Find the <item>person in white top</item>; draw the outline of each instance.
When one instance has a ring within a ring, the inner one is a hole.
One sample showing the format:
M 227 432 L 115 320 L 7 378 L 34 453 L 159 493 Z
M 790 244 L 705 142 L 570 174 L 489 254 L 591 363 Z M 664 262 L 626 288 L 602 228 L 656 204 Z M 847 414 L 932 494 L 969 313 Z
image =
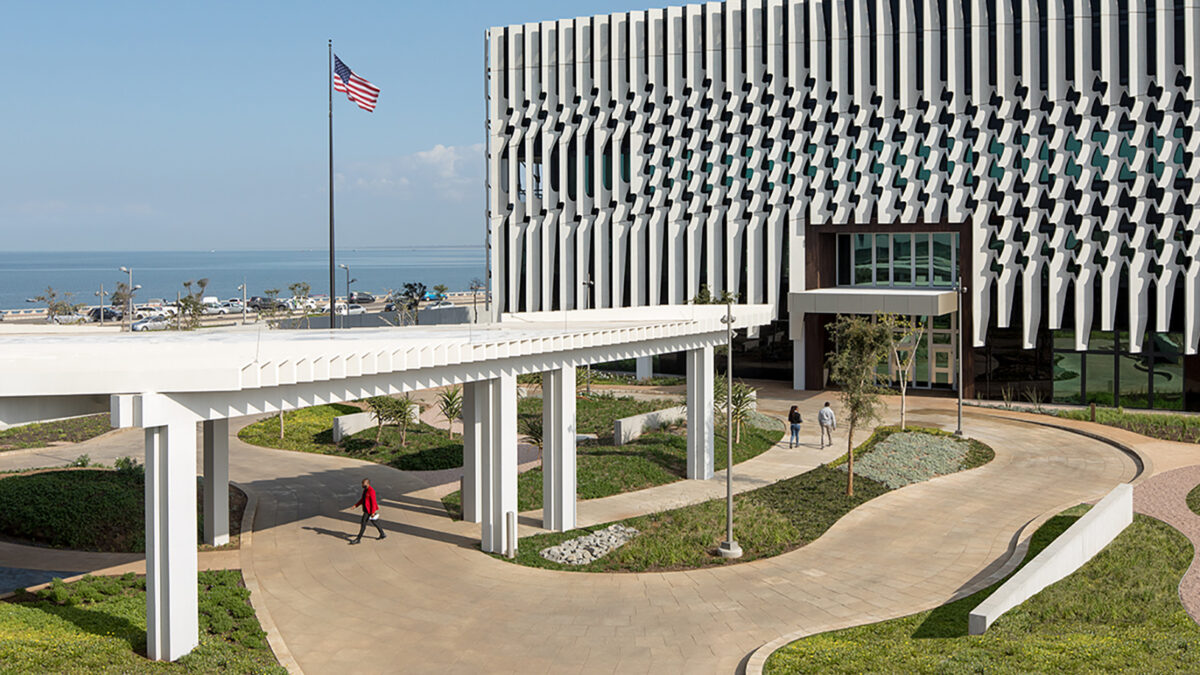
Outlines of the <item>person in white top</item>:
M 832 432 L 836 427 L 836 421 L 834 413 L 829 402 L 825 402 L 824 407 L 819 411 L 817 416 L 821 434 L 821 448 L 825 447 L 825 442 L 827 436 L 831 447 L 833 445 L 832 438 Z

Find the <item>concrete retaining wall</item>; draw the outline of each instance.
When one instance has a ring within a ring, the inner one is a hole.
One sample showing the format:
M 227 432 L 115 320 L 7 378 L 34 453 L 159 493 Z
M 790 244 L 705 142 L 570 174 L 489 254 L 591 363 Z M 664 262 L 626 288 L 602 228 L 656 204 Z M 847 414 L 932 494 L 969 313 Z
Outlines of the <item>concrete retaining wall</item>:
M 646 431 L 657 429 L 664 423 L 687 417 L 687 406 L 679 406 L 614 420 L 614 441 L 616 445 L 622 445 L 636 439 Z
M 345 438 L 359 432 L 377 426 L 374 414 L 370 412 L 361 412 L 335 417 L 332 429 L 334 443 L 339 443 Z M 415 424 L 419 422 L 420 409 L 419 405 L 414 407 L 411 417 L 411 423 Z
M 969 634 L 982 635 L 991 624 L 1005 612 L 1020 604 L 1046 587 L 1074 572 L 1104 548 L 1133 521 L 1133 487 L 1128 484 L 1122 484 L 1114 489 L 1030 562 L 1007 581 L 969 614 Z

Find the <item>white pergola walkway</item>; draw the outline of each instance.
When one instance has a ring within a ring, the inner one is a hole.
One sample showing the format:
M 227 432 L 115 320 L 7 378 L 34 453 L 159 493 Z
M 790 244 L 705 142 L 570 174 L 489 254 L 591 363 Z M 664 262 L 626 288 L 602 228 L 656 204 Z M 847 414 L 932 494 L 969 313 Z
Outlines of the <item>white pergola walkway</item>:
M 517 374 L 541 373 L 544 383 L 544 527 L 562 531 L 575 527 L 575 368 L 581 365 L 684 351 L 687 355 L 687 478 L 706 479 L 713 475 L 713 347 L 726 341 L 725 306 L 671 306 L 505 315 L 500 323 L 483 326 L 443 326 L 327 331 L 280 331 L 48 336 L 0 336 L 0 427 L 110 410 L 115 426 L 145 428 L 148 656 L 173 661 L 198 645 L 195 458 L 197 423 L 202 423 L 205 541 L 218 546 L 228 540 L 228 421 L 231 417 L 268 413 L 455 384 L 464 385 L 464 519 L 481 523 L 481 546 L 487 552 L 501 552 L 517 533 L 508 531 L 508 514 L 517 512 Z M 766 304 L 735 307 L 735 328 L 769 324 L 774 309 Z

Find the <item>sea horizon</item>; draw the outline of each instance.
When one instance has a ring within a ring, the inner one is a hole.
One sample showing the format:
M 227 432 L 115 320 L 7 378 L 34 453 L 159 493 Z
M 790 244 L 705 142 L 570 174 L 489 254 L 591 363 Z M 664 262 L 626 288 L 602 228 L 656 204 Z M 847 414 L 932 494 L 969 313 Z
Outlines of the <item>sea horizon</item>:
M 281 297 L 290 297 L 289 285 L 298 282 L 309 283 L 312 296 L 329 294 L 328 250 L 307 248 L 247 249 L 116 250 L 104 251 L 0 251 L 0 310 L 28 309 L 45 305 L 26 302 L 52 287 L 58 294 L 71 293 L 70 302 L 97 305 L 102 284 L 106 295 L 129 277 L 118 269 L 123 266 L 134 270 L 133 283 L 142 287 L 135 296 L 135 303 L 161 298 L 172 302 L 178 294 L 185 294 L 184 281 L 210 280 L 205 294 L 225 299 L 242 296 L 237 287 L 245 281 L 248 296 L 263 295 L 270 289 L 279 289 Z M 445 283 L 452 291 L 467 290 L 473 278 L 486 279 L 486 250 L 484 246 L 453 245 L 433 246 L 349 246 L 336 251 L 337 264 L 349 265 L 353 290 L 381 293 L 400 288 L 406 283 L 418 282 L 430 287 Z M 337 295 L 346 294 L 346 270 L 335 269 Z

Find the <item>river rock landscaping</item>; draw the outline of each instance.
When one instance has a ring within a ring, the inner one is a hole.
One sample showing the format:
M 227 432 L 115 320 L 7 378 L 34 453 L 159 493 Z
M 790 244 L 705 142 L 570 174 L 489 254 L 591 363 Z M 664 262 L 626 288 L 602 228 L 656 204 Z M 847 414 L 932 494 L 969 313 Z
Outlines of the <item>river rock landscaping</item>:
M 625 544 L 639 534 L 636 529 L 619 524 L 614 524 L 608 527 L 593 533 L 575 538 L 541 550 L 538 554 L 551 562 L 570 565 L 582 565 L 592 563 Z

